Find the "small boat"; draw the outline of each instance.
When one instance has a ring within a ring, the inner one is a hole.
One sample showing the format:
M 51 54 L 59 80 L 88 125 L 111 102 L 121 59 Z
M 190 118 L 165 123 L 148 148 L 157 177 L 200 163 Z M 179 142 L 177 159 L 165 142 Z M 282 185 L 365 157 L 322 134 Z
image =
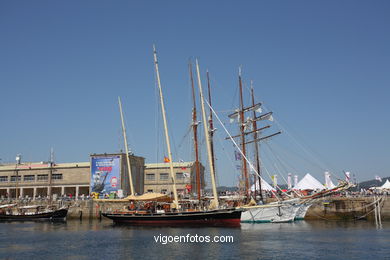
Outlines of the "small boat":
M 66 218 L 68 211 L 68 207 L 62 207 L 58 209 L 49 209 L 45 207 L 37 205 L 25 206 L 21 206 L 19 207 L 15 204 L 9 204 L 5 205 L 0 205 L 0 221 L 17 221 L 40 220 L 63 220 Z

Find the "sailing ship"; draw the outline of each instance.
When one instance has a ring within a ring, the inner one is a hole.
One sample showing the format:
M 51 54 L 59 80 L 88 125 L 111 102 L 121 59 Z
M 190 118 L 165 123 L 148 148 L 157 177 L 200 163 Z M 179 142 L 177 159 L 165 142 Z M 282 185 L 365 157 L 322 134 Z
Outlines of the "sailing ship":
M 185 210 L 180 206 L 177 193 L 175 175 L 173 169 L 173 163 L 167 124 L 164 101 L 160 79 L 157 57 L 157 53 L 154 46 L 154 62 L 158 88 L 159 90 L 161 108 L 164 126 L 165 140 L 167 147 L 171 181 L 172 181 L 174 199 L 170 206 L 165 209 L 157 209 L 145 211 L 131 209 L 127 211 L 115 212 L 106 212 L 102 215 L 112 220 L 116 223 L 123 223 L 135 225 L 180 225 L 184 224 L 191 225 L 211 225 L 234 226 L 240 225 L 240 222 L 242 209 L 230 208 L 220 208 L 216 186 L 214 168 L 212 158 L 209 134 L 210 134 L 206 120 L 207 120 L 205 111 L 203 94 L 198 62 L 196 61 L 197 76 L 201 102 L 203 123 L 206 139 L 208 158 L 212 183 L 213 193 L 213 197 L 208 209 L 204 210 Z M 200 192 L 198 189 L 198 196 L 200 196 Z M 158 203 L 153 200 L 149 202 Z
M 47 206 L 41 205 L 34 205 L 20 206 L 16 203 L 14 204 L 10 204 L 0 205 L 0 221 L 19 221 L 42 220 L 65 220 L 68 212 L 68 207 L 66 206 L 58 207 L 52 204 L 52 182 L 53 168 L 54 162 L 53 149 L 51 149 L 51 153 L 49 165 L 49 185 L 48 187 L 49 203 Z M 17 179 L 18 181 L 18 166 L 21 160 L 21 156 L 22 155 L 18 154 L 16 159 L 17 163 L 15 168 Z M 18 199 L 18 194 L 17 181 L 16 184 L 16 199 Z
M 0 221 L 19 221 L 42 220 L 65 220 L 68 212 L 68 208 L 64 207 L 57 209 L 52 209 L 37 205 L 23 206 L 17 206 L 17 204 L 9 204 L 5 205 L 0 205 Z

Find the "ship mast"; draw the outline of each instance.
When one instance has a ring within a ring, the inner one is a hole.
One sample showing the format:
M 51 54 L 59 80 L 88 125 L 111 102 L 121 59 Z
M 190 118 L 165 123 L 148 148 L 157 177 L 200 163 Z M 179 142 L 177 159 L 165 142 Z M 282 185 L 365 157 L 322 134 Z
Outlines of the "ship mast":
M 239 113 L 240 117 L 240 128 L 241 138 L 242 152 L 245 158 L 246 157 L 246 153 L 245 132 L 245 125 L 244 110 L 242 85 L 241 72 L 241 67 L 239 70 L 239 83 L 240 103 L 240 109 Z M 248 200 L 250 199 L 249 182 L 248 178 L 247 165 L 246 160 L 242 159 L 242 172 L 245 182 L 245 191 L 247 199 Z
M 210 138 L 211 154 L 214 171 L 215 173 L 215 163 L 214 146 L 213 137 L 214 133 L 213 120 L 211 106 L 212 106 L 211 97 L 211 90 L 209 77 L 209 73 L 208 71 L 206 72 L 208 87 L 208 96 L 210 108 L 209 117 L 209 128 Z
M 129 156 L 128 145 L 127 140 L 126 131 L 123 114 L 121 100 L 119 96 L 118 95 L 118 100 L 120 113 L 122 126 L 122 131 L 124 139 L 126 155 L 127 164 L 128 168 L 128 174 L 130 189 L 130 193 L 131 195 L 135 195 L 133 183 L 131 168 Z
M 197 194 L 198 200 L 200 203 L 201 195 L 200 174 L 199 160 L 198 141 L 197 126 L 198 128 L 197 116 L 196 105 L 196 101 L 194 83 L 193 75 L 192 70 L 192 65 L 190 61 L 189 66 L 189 70 L 191 83 L 192 91 L 193 106 L 192 117 L 193 122 L 192 123 L 194 139 L 195 159 L 196 180 Z
M 208 158 L 209 162 L 211 179 L 212 183 L 213 197 L 213 205 L 210 206 L 210 208 L 214 208 L 212 207 L 218 208 L 219 206 L 218 196 L 217 191 L 215 177 L 214 167 L 212 158 L 210 140 L 208 127 L 207 120 L 204 103 L 204 98 L 203 94 L 201 81 L 200 77 L 199 66 L 197 59 L 196 61 L 196 65 L 198 84 L 200 95 L 202 112 L 202 116 L 205 135 L 206 142 L 207 146 Z
M 48 190 L 49 200 L 49 205 L 53 204 L 52 203 L 52 185 L 53 171 L 54 157 L 54 153 L 53 148 L 51 148 L 50 157 L 49 168 L 50 166 L 49 175 L 49 186 Z
M 172 155 L 171 151 L 169 135 L 168 134 L 168 130 L 166 117 L 165 110 L 163 95 L 161 85 L 159 71 L 158 67 L 157 54 L 155 47 L 156 46 L 153 46 L 154 56 L 154 61 L 156 74 L 157 82 L 159 90 L 161 107 L 162 111 L 162 115 L 164 124 L 165 135 L 169 162 L 171 178 L 173 184 L 174 202 L 173 202 L 178 210 L 178 199 L 176 187 L 176 182 L 173 167 Z
M 259 187 L 259 191 L 260 201 L 263 201 L 262 191 L 261 184 L 261 173 L 260 160 L 259 145 L 257 141 L 254 143 L 255 147 L 255 153 L 256 169 L 258 174 L 257 178 L 258 178 Z M 257 128 L 257 122 L 254 120 L 252 120 L 252 124 L 254 133 L 254 140 L 256 140 L 258 139 Z M 252 106 L 255 106 L 254 97 L 254 92 L 252 84 L 253 83 L 251 80 L 251 92 Z M 256 117 L 256 112 L 257 111 L 253 110 L 253 119 L 257 118 Z M 256 180 L 254 182 L 255 184 L 255 192 L 256 190 Z M 255 180 L 256 178 L 256 174 L 255 176 L 254 174 Z M 255 198 L 256 200 L 256 196 L 255 194 Z

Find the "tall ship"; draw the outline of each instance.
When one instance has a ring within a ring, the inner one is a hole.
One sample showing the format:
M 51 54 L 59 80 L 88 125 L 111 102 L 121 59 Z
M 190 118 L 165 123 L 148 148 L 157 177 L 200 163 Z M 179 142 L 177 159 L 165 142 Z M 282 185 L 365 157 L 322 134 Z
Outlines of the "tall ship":
M 103 213 L 103 216 L 113 220 L 116 223 L 124 223 L 134 225 L 205 225 L 228 226 L 239 226 L 241 217 L 242 209 L 232 208 L 224 208 L 220 207 L 218 198 L 212 154 L 210 140 L 210 132 L 208 127 L 202 87 L 198 62 L 196 60 L 196 67 L 201 106 L 202 110 L 202 117 L 207 146 L 207 150 L 211 179 L 212 184 L 213 196 L 208 205 L 199 206 L 194 209 L 186 208 L 185 205 L 179 203 L 177 191 L 171 150 L 162 89 L 160 80 L 159 69 L 157 58 L 157 53 L 154 46 L 154 63 L 158 88 L 159 92 L 163 123 L 168 156 L 167 162 L 169 162 L 170 176 L 173 188 L 173 202 L 160 201 L 156 198 L 140 198 L 149 194 L 147 194 L 135 197 L 132 186 L 130 182 L 131 192 L 131 196 L 128 197 L 130 204 L 127 210 L 107 212 Z M 146 210 L 137 210 L 133 204 L 141 201 L 150 207 Z M 127 150 L 126 131 L 124 125 L 121 107 L 120 105 L 123 135 L 125 140 L 125 145 Z M 198 182 L 198 203 L 201 204 L 200 192 Z M 131 175 L 131 171 L 129 170 L 129 179 L 132 180 Z M 198 181 L 200 176 L 197 176 Z M 195 98 L 194 90 L 193 95 Z

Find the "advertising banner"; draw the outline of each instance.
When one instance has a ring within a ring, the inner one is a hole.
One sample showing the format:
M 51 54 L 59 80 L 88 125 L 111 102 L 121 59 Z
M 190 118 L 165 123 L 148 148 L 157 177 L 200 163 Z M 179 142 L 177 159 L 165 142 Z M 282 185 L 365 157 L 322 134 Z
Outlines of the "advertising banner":
M 90 187 L 91 192 L 99 193 L 100 194 L 104 194 L 113 192 L 117 192 L 121 188 L 120 173 L 120 156 L 113 156 L 111 157 L 100 157 L 92 158 L 91 165 L 91 178 L 90 183 L 91 189 Z

